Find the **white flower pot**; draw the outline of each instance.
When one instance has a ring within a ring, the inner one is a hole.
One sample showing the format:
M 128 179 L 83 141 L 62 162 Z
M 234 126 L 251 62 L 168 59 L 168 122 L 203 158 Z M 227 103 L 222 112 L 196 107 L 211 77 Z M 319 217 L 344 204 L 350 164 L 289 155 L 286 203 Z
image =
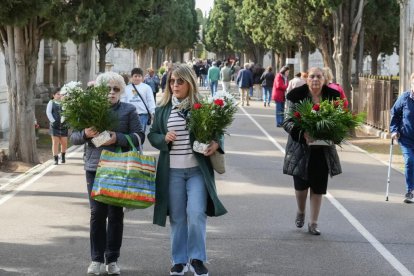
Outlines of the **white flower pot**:
M 198 141 L 194 141 L 193 146 L 193 150 L 196 152 L 201 153 L 203 154 L 206 150 L 209 144 L 202 143 Z
M 101 145 L 105 143 L 111 139 L 110 133 L 107 131 L 103 131 L 97 136 L 91 139 L 93 143 L 96 147 L 100 147 Z
M 330 146 L 335 144 L 331 141 L 327 140 L 315 140 L 307 145 L 312 146 Z

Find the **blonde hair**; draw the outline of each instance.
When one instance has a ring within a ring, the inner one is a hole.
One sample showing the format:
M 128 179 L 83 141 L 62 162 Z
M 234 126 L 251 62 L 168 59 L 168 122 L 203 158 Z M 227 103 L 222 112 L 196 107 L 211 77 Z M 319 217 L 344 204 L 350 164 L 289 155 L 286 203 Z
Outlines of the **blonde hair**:
M 196 76 L 194 70 L 189 65 L 182 63 L 184 64 L 179 64 L 175 66 L 172 70 L 167 76 L 166 86 L 165 91 L 162 98 L 159 103 L 159 106 L 164 106 L 168 104 L 171 100 L 173 93 L 171 89 L 170 82 L 171 76 L 173 75 L 186 81 L 189 87 L 188 95 L 191 106 L 199 100 L 199 93 L 197 85 Z
M 333 80 L 333 75 L 332 71 L 329 67 L 325 67 L 322 69 L 325 76 L 325 83 L 326 85 L 332 82 Z
M 96 78 L 95 85 L 96 86 L 102 85 L 106 85 L 111 81 L 121 89 L 121 94 L 124 93 L 126 85 L 123 77 L 117 73 L 113 72 L 106 72 L 101 74 Z

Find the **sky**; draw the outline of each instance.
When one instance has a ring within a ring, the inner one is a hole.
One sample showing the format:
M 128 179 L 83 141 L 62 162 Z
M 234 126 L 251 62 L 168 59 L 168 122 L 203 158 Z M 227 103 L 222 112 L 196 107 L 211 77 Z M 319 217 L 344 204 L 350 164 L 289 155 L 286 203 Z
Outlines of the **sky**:
M 196 0 L 196 8 L 200 8 L 203 12 L 203 14 L 208 13 L 213 6 L 214 0 Z

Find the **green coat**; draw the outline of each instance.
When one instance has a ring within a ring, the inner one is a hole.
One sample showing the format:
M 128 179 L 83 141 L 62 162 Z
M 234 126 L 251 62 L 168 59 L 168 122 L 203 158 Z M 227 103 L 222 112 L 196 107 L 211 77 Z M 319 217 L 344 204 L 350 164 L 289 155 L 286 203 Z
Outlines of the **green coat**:
M 159 158 L 157 166 L 156 179 L 156 201 L 154 211 L 153 223 L 164 227 L 166 223 L 166 218 L 169 214 L 168 210 L 169 190 L 170 148 L 170 144 L 167 144 L 165 140 L 165 136 L 168 131 L 167 128 L 167 123 L 172 107 L 170 102 L 167 106 L 156 107 L 155 116 L 153 124 L 148 135 L 148 139 L 152 146 L 160 150 Z M 196 158 L 203 175 L 208 193 L 207 208 L 206 214 L 209 216 L 219 216 L 224 215 L 227 211 L 219 199 L 217 193 L 215 184 L 214 173 L 210 160 L 210 158 L 196 152 L 193 152 Z M 190 133 L 190 139 L 192 145 L 194 141 L 194 137 Z M 219 143 L 222 150 L 223 148 L 222 139 Z

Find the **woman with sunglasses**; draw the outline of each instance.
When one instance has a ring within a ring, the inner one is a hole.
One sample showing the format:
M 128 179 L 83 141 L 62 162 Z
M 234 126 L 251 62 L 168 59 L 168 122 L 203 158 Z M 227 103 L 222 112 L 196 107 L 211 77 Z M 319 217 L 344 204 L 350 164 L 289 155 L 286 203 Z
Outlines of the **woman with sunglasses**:
M 314 140 L 308 133 L 300 129 L 292 119 L 287 119 L 283 124 L 284 130 L 289 134 L 284 162 L 283 173 L 293 176 L 296 199 L 298 209 L 295 220 L 296 227 L 302 228 L 305 221 L 305 212 L 308 193 L 310 189 L 310 220 L 308 224 L 308 232 L 313 235 L 320 235 L 321 233 L 318 227 L 318 219 L 322 201 L 322 195 L 327 193 L 328 175 L 333 176 L 341 173 L 341 166 L 335 145 L 324 146 L 310 145 Z M 324 85 L 325 77 L 322 69 L 314 67 L 309 69 L 307 83 L 290 91 L 286 97 L 289 103 L 289 108 L 294 110 L 295 104 L 307 99 L 317 104 L 324 100 L 335 100 L 340 97 L 340 93 L 337 91 Z
M 173 69 L 167 80 L 167 86 L 162 98 L 155 112 L 155 119 L 147 138 L 153 146 L 160 150 L 156 179 L 156 199 L 153 223 L 165 227 L 167 214 L 169 216 L 171 228 L 171 250 L 172 266 L 169 275 L 182 275 L 190 269 L 196 275 L 208 276 L 208 271 L 204 264 L 207 259 L 206 252 L 206 224 L 207 216 L 220 216 L 227 212 L 217 196 L 213 169 L 209 157 L 217 150 L 222 151 L 223 145 L 219 136 L 216 141 L 212 141 L 204 154 L 197 153 L 192 150 L 194 138 L 186 126 L 186 118 L 193 104 L 198 101 L 199 95 L 196 83 L 196 77 L 194 71 L 187 64 L 182 64 Z
M 124 215 L 122 207 L 111 206 L 94 200 L 90 197 L 93 183 L 96 175 L 97 166 L 99 162 L 101 151 L 104 149 L 111 151 L 115 151 L 117 147 L 121 147 L 122 151 L 128 151 L 130 146 L 125 135 L 128 134 L 133 141 L 134 145 L 139 146 L 137 134 L 143 143 L 145 136 L 136 109 L 132 104 L 120 102 L 120 97 L 124 93 L 125 85 L 123 77 L 116 73 L 112 72 L 106 72 L 97 77 L 95 85 L 106 85 L 108 88 L 108 99 L 111 104 L 111 112 L 118 118 L 118 123 L 114 129 L 110 129 L 111 139 L 98 148 L 90 140 L 100 134 L 92 126 L 81 130 L 74 131 L 71 136 L 71 142 L 76 145 L 80 145 L 85 144 L 85 155 L 84 155 L 87 186 L 91 213 L 90 222 L 90 228 L 91 262 L 86 273 L 93 275 L 100 275 L 104 271 L 103 267 L 106 262 L 106 270 L 109 275 L 116 275 L 120 274 L 120 269 L 117 263 L 120 253 L 120 248 L 122 243 L 123 229 L 123 221 Z

